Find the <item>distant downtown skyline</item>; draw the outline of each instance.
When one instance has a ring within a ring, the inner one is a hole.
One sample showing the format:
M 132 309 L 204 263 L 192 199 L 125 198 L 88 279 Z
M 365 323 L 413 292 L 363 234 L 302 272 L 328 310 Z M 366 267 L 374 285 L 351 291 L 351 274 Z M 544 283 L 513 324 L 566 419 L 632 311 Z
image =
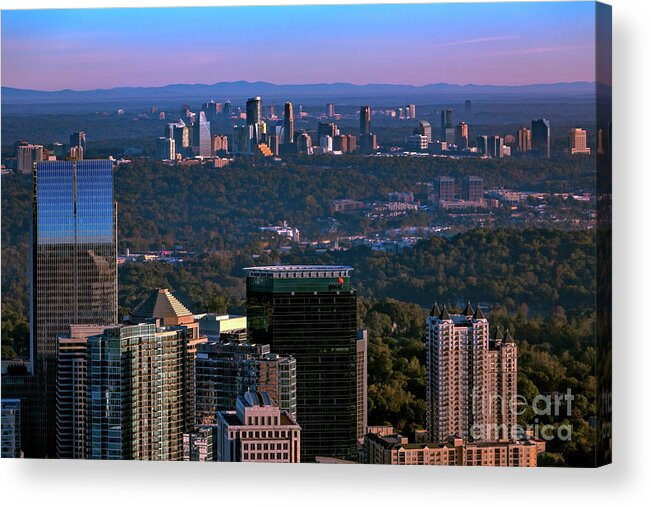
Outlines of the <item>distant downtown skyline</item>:
M 594 2 L 515 2 L 511 3 L 390 5 L 356 5 L 241 7 L 36 10 L 2 12 L 2 86 L 43 90 L 82 90 L 128 86 L 162 86 L 172 83 L 209 83 L 244 80 L 288 84 L 347 82 L 355 84 L 379 83 L 421 85 L 435 83 L 513 85 L 594 80 Z

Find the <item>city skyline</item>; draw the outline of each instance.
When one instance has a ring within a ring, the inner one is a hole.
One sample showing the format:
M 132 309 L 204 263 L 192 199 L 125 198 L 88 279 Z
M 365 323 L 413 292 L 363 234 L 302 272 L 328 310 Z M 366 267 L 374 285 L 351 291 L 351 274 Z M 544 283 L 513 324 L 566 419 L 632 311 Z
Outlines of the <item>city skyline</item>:
M 64 89 L 84 90 L 136 86 L 161 86 L 176 82 L 207 83 L 244 80 L 302 84 L 335 82 L 405 84 L 417 86 L 434 83 L 513 85 L 594 80 L 594 4 L 586 2 L 532 3 L 303 6 L 130 9 L 93 9 L 2 11 L 2 86 L 53 91 Z M 210 26 L 220 26 L 218 31 L 190 30 L 181 37 L 170 36 L 169 26 Z M 265 47 L 265 57 L 251 66 L 252 47 Z M 289 26 L 290 37 L 274 38 L 275 29 Z M 354 55 L 341 61 L 350 47 L 355 47 Z M 406 23 L 395 23 L 397 10 Z M 320 65 L 309 64 L 316 54 Z

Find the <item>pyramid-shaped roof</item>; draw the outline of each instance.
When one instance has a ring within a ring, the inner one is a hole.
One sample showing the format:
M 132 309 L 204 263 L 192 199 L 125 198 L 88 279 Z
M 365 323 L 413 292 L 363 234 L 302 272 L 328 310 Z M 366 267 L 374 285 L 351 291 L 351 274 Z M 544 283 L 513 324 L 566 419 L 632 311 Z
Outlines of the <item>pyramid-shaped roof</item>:
M 441 311 L 437 303 L 435 302 L 431 310 L 429 315 L 432 317 L 437 317 L 440 315 Z
M 186 307 L 166 288 L 159 288 L 152 291 L 148 296 L 134 307 L 130 313 L 131 320 L 135 322 L 141 322 L 150 319 L 162 319 L 163 323 L 173 325 L 195 320 L 191 311 Z
M 479 306 L 478 305 L 473 316 L 474 319 L 486 319 L 486 318 L 483 312 Z
M 462 315 L 466 316 L 467 317 L 472 317 L 474 313 L 474 311 L 469 301 L 468 301 L 466 306 L 462 313 Z

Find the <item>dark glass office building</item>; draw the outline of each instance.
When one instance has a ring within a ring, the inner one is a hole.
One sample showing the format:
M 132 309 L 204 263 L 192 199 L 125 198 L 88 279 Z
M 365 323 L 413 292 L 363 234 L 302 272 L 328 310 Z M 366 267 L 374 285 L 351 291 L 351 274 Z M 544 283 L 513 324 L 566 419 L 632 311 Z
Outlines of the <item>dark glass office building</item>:
M 548 120 L 544 119 L 532 120 L 531 139 L 532 149 L 539 158 L 549 158 L 551 153 L 550 130 L 550 124 Z
M 26 435 L 24 439 L 37 439 L 38 456 L 55 457 L 55 393 L 57 336 L 67 334 L 70 324 L 112 324 L 117 322 L 116 206 L 114 199 L 112 162 L 108 160 L 84 160 L 80 161 L 48 161 L 38 163 L 34 172 L 31 268 L 31 356 L 39 387 L 39 418 L 41 430 L 38 435 Z
M 301 427 L 301 462 L 313 461 L 317 455 L 351 459 L 356 456 L 357 410 L 356 363 L 356 332 L 357 296 L 350 283 L 351 268 L 346 266 L 269 266 L 244 269 L 247 273 L 247 313 L 249 338 L 254 342 L 269 344 L 275 353 L 295 356 L 297 363 L 297 420 Z

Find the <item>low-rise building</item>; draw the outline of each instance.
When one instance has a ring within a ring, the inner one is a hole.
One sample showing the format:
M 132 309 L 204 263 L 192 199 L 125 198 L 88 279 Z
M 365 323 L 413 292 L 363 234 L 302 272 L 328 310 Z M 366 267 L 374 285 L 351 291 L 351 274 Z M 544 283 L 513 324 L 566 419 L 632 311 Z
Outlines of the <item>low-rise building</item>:
M 259 393 L 248 392 L 238 398 L 235 411 L 220 411 L 217 415 L 217 436 L 215 461 L 226 462 L 267 462 L 300 463 L 300 433 L 301 429 L 294 418 L 286 411 L 282 411 L 271 399 L 267 393 L 263 392 Z

